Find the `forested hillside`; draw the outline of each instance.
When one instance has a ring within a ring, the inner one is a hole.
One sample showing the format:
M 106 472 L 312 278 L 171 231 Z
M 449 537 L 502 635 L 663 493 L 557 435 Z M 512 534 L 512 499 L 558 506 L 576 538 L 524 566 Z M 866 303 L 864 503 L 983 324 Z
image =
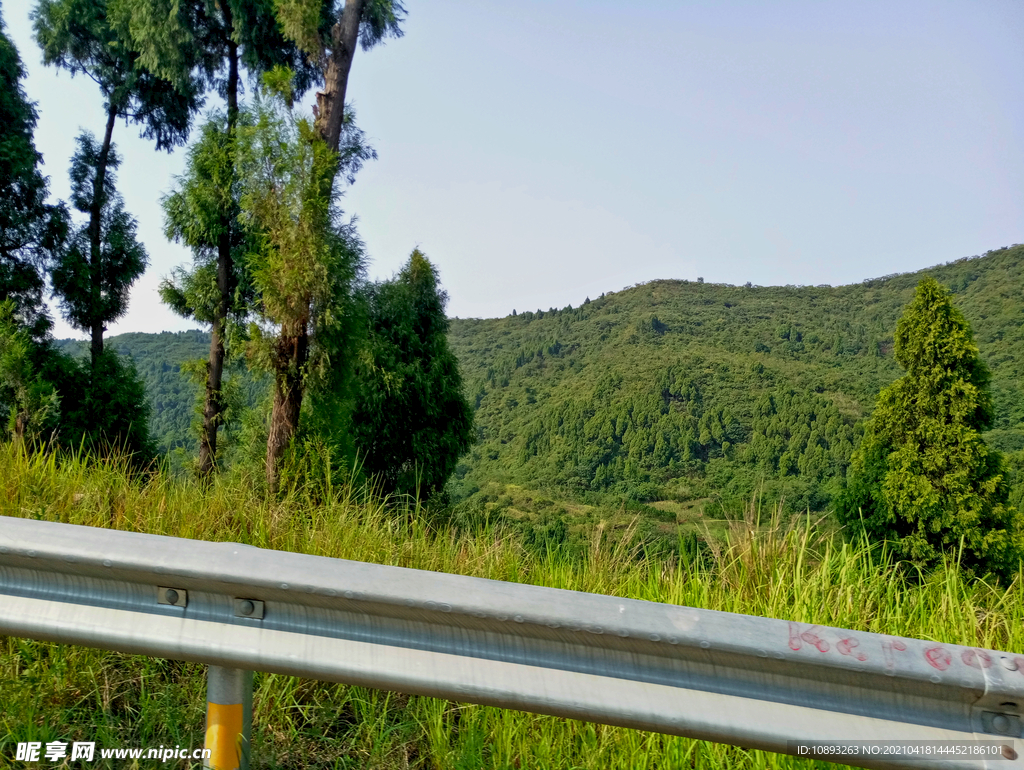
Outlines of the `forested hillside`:
M 585 301 L 581 306 L 520 313 L 497 320 L 453 319 L 449 339 L 458 356 L 476 417 L 477 443 L 460 463 L 450 488 L 456 500 L 479 497 L 510 484 L 581 501 L 597 502 L 620 497 L 639 502 L 661 501 L 665 511 L 699 504 L 733 507 L 759 489 L 771 498 L 784 497 L 789 510 L 825 510 L 859 438 L 859 422 L 871 412 L 878 391 L 902 374 L 892 355 L 893 330 L 920 277 L 928 272 L 954 291 L 956 302 L 971 323 L 982 356 L 991 368 L 997 421 L 985 438 L 1018 465 L 1024 446 L 1024 298 L 1024 245 L 914 273 L 890 276 L 843 287 L 744 287 L 683 281 L 656 281 Z M 110 347 L 133 359 L 150 395 L 152 434 L 163 450 L 197 445 L 191 430 L 198 389 L 180 370 L 182 362 L 207 356 L 209 335 L 197 332 L 122 335 L 109 338 Z M 262 390 L 250 381 L 245 396 L 253 403 Z
M 1019 384 L 1024 373 L 1024 246 L 1015 246 L 917 273 L 889 276 L 845 287 L 744 287 L 683 281 L 656 281 L 585 301 L 580 306 L 521 313 L 497 320 L 454 320 L 450 334 L 476 407 L 478 442 L 458 469 L 458 493 L 470 496 L 491 480 L 531 487 L 557 487 L 577 497 L 609 492 L 637 500 L 737 502 L 761 488 L 772 497 L 784 496 L 790 509 L 824 510 L 858 440 L 858 421 L 870 414 L 878 391 L 902 374 L 892 355 L 894 325 L 923 274 L 931 274 L 954 291 L 956 301 L 971 323 L 984 360 L 991 366 L 997 422 L 987 439 L 1006 452 L 1024 449 L 1024 401 Z

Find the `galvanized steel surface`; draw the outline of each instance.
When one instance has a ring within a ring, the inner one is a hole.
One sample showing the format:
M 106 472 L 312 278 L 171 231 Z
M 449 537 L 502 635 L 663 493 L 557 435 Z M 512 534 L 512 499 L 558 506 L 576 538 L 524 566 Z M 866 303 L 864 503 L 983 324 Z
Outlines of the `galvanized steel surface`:
M 1009 736 L 1021 754 L 1024 655 L 992 651 L 613 597 L 217 543 L 0 517 L 0 633 L 430 695 L 786 752 L 790 741 L 897 740 L 990 740 Z M 861 766 L 1024 769 L 1024 758 L 970 759 L 857 761 Z

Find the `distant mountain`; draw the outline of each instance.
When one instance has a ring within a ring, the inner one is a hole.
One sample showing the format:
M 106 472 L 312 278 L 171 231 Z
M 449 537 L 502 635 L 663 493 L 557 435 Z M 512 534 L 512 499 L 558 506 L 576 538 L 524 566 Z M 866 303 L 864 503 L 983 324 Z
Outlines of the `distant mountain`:
M 879 389 L 903 374 L 893 358 L 893 331 L 920 278 L 929 273 L 954 291 L 956 303 L 971 323 L 982 356 L 991 369 L 998 424 L 985 438 L 1007 455 L 1013 470 L 1024 465 L 1024 246 L 1015 246 L 910 274 L 893 275 L 843 287 L 758 287 L 661 280 L 598 296 L 580 306 L 519 313 L 501 319 L 451 321 L 450 342 L 460 359 L 467 392 L 476 409 L 477 443 L 459 465 L 452 487 L 455 498 L 494 498 L 498 489 L 542 489 L 568 500 L 600 502 L 621 498 L 673 510 L 694 506 L 734 506 L 757 490 L 786 499 L 789 509 L 824 510 L 842 477 Z M 190 427 L 199 390 L 179 371 L 184 361 L 207 358 L 209 335 L 194 332 L 116 335 L 107 344 L 134 360 L 151 396 L 153 434 L 164 450 L 196 446 Z M 60 344 L 85 355 L 87 344 L 64 340 Z M 251 401 L 259 389 L 250 383 Z
M 971 323 L 982 356 L 991 368 L 998 421 L 987 441 L 1007 453 L 1024 449 L 1024 246 L 1016 246 L 910 274 L 894 275 L 844 287 L 757 287 L 660 280 L 597 297 L 580 306 L 521 313 L 500 319 L 452 321 L 451 338 L 477 412 L 478 443 L 458 469 L 457 495 L 470 496 L 491 482 L 561 490 L 576 499 L 609 493 L 634 500 L 737 502 L 761 488 L 774 497 L 784 496 L 792 509 L 824 509 L 846 469 L 863 419 L 871 413 L 878 390 L 903 374 L 892 356 L 895 324 L 924 274 L 931 274 L 955 292 L 955 301 Z

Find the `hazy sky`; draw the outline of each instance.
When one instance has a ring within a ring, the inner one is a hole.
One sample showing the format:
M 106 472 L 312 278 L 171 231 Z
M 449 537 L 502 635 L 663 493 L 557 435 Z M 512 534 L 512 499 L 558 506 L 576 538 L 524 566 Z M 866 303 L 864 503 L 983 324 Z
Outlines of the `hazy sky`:
M 451 316 L 488 317 L 578 303 L 588 296 L 657 278 L 685 278 L 739 284 L 839 284 L 916 269 L 1024 241 L 1024 8 L 1020 0 L 841 2 L 619 2 L 554 0 L 407 2 L 406 36 L 355 57 L 349 90 L 359 121 L 381 158 L 365 167 L 343 201 L 368 248 L 371 277 L 391 276 L 417 244 L 441 270 Z M 154 288 L 173 266 L 189 261 L 188 251 L 163 239 L 160 200 L 182 168 L 184 152 L 160 153 L 121 122 L 114 135 L 124 159 L 119 184 L 151 257 L 150 269 L 134 288 L 130 313 L 109 332 L 191 329 L 161 305 Z M 87 79 L 42 67 L 27 18 L 32 1 L 5 0 L 3 17 L 30 73 L 24 86 L 41 113 L 36 138 L 56 197 L 68 195 L 67 168 L 79 126 L 100 134 L 104 122 L 98 89 Z M 73 333 L 61 320 L 57 336 Z

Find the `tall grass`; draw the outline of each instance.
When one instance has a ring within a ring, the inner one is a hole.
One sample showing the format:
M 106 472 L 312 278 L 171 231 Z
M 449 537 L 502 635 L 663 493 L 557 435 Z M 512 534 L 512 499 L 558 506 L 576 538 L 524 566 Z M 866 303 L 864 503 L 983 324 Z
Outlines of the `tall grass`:
M 752 508 L 745 520 L 733 522 L 727 539 L 693 561 L 648 557 L 631 533 L 612 539 L 598 526 L 585 553 L 527 549 L 514 531 L 486 522 L 458 527 L 435 523 L 415 503 L 395 508 L 346 488 L 294 487 L 277 500 L 265 497 L 258 484 L 236 474 L 204 484 L 162 473 L 134 477 L 120 462 L 86 463 L 79 459 L 26 454 L 0 445 L 0 514 L 207 540 L 229 540 L 262 547 L 470 575 L 1020 652 L 1024 651 L 1024 582 L 1020 573 L 1008 588 L 964 577 L 951 562 L 923 577 L 899 568 L 877 548 L 844 542 L 808 524 L 786 526 L 779 515 L 762 524 Z M 254 698 L 253 767 L 268 768 L 708 768 L 810 767 L 815 764 L 788 757 L 619 728 L 258 673 Z M 199 665 L 3 637 L 0 641 L 0 766 L 13 765 L 13 743 L 29 740 L 95 740 L 99 746 L 201 746 L 203 738 L 204 679 Z

